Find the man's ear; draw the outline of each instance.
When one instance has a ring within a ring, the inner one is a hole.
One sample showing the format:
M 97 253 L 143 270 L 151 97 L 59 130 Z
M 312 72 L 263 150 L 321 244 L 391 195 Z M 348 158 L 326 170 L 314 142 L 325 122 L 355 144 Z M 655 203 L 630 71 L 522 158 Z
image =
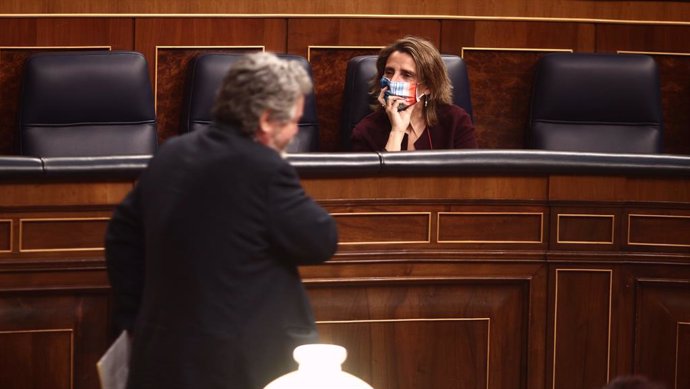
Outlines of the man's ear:
M 260 115 L 259 122 L 259 127 L 258 131 L 259 131 L 263 134 L 268 134 L 270 133 L 272 128 L 272 124 L 270 120 L 269 119 L 269 114 L 268 110 L 266 110 Z

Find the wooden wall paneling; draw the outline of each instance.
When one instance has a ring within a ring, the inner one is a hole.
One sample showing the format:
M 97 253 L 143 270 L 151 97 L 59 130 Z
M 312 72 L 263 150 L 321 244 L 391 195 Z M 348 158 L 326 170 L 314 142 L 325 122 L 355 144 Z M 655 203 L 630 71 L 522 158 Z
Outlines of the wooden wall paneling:
M 109 294 L 105 274 L 101 271 L 66 271 L 55 272 L 27 271 L 0 272 L 0 347 L 3 356 L 0 360 L 0 380 L 5 388 L 43 387 L 73 389 L 91 389 L 100 387 L 95 365 L 109 342 Z
M 619 251 L 621 246 L 621 210 L 617 208 L 599 207 L 553 207 L 551 211 L 551 224 L 553 233 L 549 242 L 549 248 L 555 250 L 600 251 Z
M 177 14 L 270 14 L 283 13 L 294 14 L 415 15 L 455 15 L 574 18 L 593 18 L 631 20 L 654 20 L 681 21 L 690 19 L 690 7 L 685 1 L 639 1 L 623 4 L 619 2 L 606 2 L 594 0 L 571 1 L 567 0 L 500 0 L 488 2 L 480 0 L 459 1 L 447 0 L 424 2 L 405 0 L 394 2 L 375 2 L 364 0 L 355 0 L 344 2 L 316 2 L 305 0 L 285 2 L 243 0 L 228 2 L 205 0 L 191 2 L 183 0 L 172 0 L 164 2 L 149 0 L 112 0 L 93 2 L 76 2 L 68 0 L 38 0 L 22 1 L 14 0 L 0 3 L 0 13 L 18 14 L 57 13 L 137 13 L 158 14 L 162 13 Z
M 3 27 L 0 33 L 0 102 L 0 154 L 11 155 L 16 153 L 16 135 L 21 85 L 22 70 L 25 59 L 33 53 L 46 51 L 99 50 L 131 50 L 133 46 L 133 22 L 131 18 L 76 18 L 0 18 Z
M 191 57 L 200 52 L 244 52 L 264 49 L 268 51 L 283 53 L 286 49 L 286 20 L 279 18 L 135 18 L 135 48 L 146 56 L 155 90 L 159 141 L 163 142 L 172 136 L 179 134 L 181 108 L 187 65 Z
M 637 251 L 657 251 L 690 253 L 690 209 L 664 209 L 642 208 L 631 208 L 626 210 L 626 217 L 623 223 L 625 233 L 624 240 L 625 249 Z
M 406 35 L 416 35 L 426 38 L 438 46 L 440 42 L 440 24 L 439 20 L 413 19 L 320 19 L 289 18 L 288 23 L 288 53 L 304 56 L 309 59 L 312 69 L 315 86 L 318 119 L 320 124 L 320 151 L 342 151 L 342 135 L 340 129 L 340 122 L 343 102 L 342 98 L 347 60 L 358 55 L 377 54 L 381 48 Z
M 634 373 L 644 374 L 662 382 L 670 388 L 684 388 L 690 380 L 690 372 L 688 368 L 688 351 L 690 347 L 689 326 L 690 318 L 690 277 L 686 269 L 662 278 L 640 276 L 635 282 L 635 303 L 636 317 L 635 328 Z
M 552 265 L 550 285 L 552 289 L 551 295 L 553 316 L 549 318 L 550 327 L 547 345 L 551 348 L 547 353 L 550 373 L 547 382 L 547 388 L 572 389 L 584 389 L 602 387 L 610 380 L 611 341 L 616 335 L 612 333 L 612 306 L 613 270 L 597 268 L 585 268 L 579 269 L 562 267 L 558 265 Z
M 465 276 L 460 279 L 439 275 L 432 280 L 407 280 L 403 278 L 353 281 L 346 283 L 330 284 L 326 281 L 307 284 L 323 340 L 345 345 L 350 351 L 351 360 L 346 368 L 365 379 L 375 387 L 413 388 L 425 386 L 438 387 L 497 388 L 526 388 L 526 372 L 519 367 L 527 363 L 530 284 L 528 280 L 507 280 L 475 279 L 471 276 Z

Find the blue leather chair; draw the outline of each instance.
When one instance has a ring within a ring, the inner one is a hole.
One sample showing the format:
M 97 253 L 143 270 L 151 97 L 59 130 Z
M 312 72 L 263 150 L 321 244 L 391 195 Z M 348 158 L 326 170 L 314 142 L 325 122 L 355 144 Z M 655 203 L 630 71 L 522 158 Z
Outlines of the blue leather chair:
M 81 52 L 57 52 L 34 54 L 27 59 L 23 72 L 22 89 L 20 100 L 18 154 L 37 157 L 81 157 L 154 154 L 157 145 L 156 121 L 153 95 L 146 60 L 141 53 L 118 51 L 85 51 Z
M 347 65 L 343 98 L 343 105 L 341 117 L 341 141 L 345 150 L 350 150 L 350 140 L 353 128 L 361 119 L 372 112 L 371 106 L 374 101 L 369 91 L 372 80 L 377 74 L 376 65 L 377 55 L 365 55 L 353 57 L 349 60 Z M 473 116 L 470 91 L 470 86 L 465 64 L 461 57 L 454 55 L 441 55 L 446 66 L 453 88 L 453 103 L 465 109 L 469 116 Z
M 528 145 L 532 148 L 549 150 L 618 153 L 658 153 L 662 151 L 663 126 L 660 90 L 657 67 L 653 58 L 643 55 L 585 53 L 551 53 L 541 58 L 536 69 L 532 95 Z
M 209 126 L 213 120 L 211 111 L 219 88 L 229 68 L 242 54 L 209 53 L 197 56 L 189 63 L 182 114 L 182 131 L 187 132 L 197 130 Z M 319 146 L 319 127 L 314 92 L 306 96 L 303 115 L 298 125 L 300 130 L 286 150 L 291 153 L 317 151 Z M 280 54 L 280 58 L 299 62 L 311 76 L 311 67 L 305 58 L 296 55 Z

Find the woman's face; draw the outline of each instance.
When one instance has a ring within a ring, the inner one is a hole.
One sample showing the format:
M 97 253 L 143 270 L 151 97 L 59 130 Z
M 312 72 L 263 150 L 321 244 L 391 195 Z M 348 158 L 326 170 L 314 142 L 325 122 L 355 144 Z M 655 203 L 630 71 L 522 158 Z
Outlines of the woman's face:
M 407 82 L 413 84 L 417 84 L 417 94 L 427 93 L 428 89 L 422 84 L 418 76 L 416 64 L 412 56 L 406 53 L 398 51 L 393 51 L 388 58 L 384 70 L 384 76 L 394 82 Z
M 413 58 L 409 54 L 397 51 L 390 54 L 387 60 L 384 71 L 384 76 L 388 78 L 392 81 L 400 82 L 401 81 L 412 83 L 416 83 L 418 82 L 417 78 L 416 65 Z

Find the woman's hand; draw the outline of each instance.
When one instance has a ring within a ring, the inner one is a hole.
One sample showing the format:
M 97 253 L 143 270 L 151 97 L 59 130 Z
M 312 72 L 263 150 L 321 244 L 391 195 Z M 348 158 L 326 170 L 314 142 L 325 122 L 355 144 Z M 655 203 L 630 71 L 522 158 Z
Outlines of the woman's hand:
M 390 95 L 387 100 L 384 98 L 384 94 L 388 87 L 383 87 L 378 97 L 378 101 L 380 102 L 385 110 L 391 124 L 391 129 L 385 149 L 388 151 L 400 151 L 403 138 L 410 124 L 410 120 L 414 105 L 408 107 L 402 111 L 398 111 L 398 106 L 405 101 L 402 97 Z

